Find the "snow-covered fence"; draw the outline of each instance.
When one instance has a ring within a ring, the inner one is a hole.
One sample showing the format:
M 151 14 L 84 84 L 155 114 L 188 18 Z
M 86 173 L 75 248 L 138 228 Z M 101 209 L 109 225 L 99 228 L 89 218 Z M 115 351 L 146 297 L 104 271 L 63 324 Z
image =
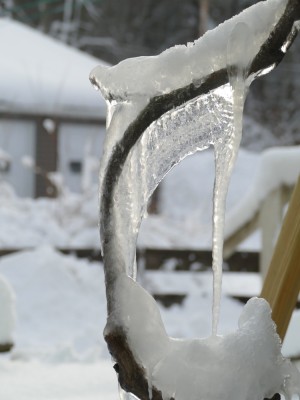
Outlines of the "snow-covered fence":
M 224 250 L 224 257 L 225 259 L 231 256 L 241 242 L 242 242 L 255 231 L 261 229 L 262 247 L 260 258 L 260 270 L 263 276 L 265 276 L 271 259 L 275 242 L 282 220 L 285 206 L 288 202 L 295 183 L 300 173 L 300 146 L 269 149 L 263 153 L 257 176 L 253 184 L 248 193 L 228 216 L 227 221 L 227 231 L 225 235 Z

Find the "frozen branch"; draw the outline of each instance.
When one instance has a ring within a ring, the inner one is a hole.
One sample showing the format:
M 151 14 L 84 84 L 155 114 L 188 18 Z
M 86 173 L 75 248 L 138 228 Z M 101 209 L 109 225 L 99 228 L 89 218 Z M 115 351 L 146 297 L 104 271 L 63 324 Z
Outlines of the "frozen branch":
M 192 82 L 187 86 L 178 89 L 163 95 L 153 97 L 133 122 L 129 125 L 122 138 L 115 148 L 114 152 L 111 156 L 105 179 L 106 192 L 102 202 L 102 216 L 109 215 L 109 210 L 111 205 L 113 194 L 113 186 L 117 181 L 129 152 L 141 136 L 151 123 L 159 118 L 168 111 L 185 103 L 190 100 L 207 93 L 229 82 L 228 77 L 227 68 L 224 68 L 202 78 L 200 82 Z M 293 42 L 297 35 L 298 31 L 296 25 L 300 20 L 300 4 L 299 0 L 289 0 L 284 13 L 254 59 L 249 70 L 249 76 L 258 76 L 278 65 L 282 60 L 287 50 Z
M 148 103 L 130 124 L 114 147 L 107 164 L 102 183 L 101 214 L 101 232 L 106 283 L 108 311 L 108 326 L 110 318 L 114 311 L 116 291 L 116 281 L 120 272 L 125 272 L 125 267 L 117 264 L 114 254 L 113 241 L 115 227 L 112 213 L 115 191 L 117 184 L 130 150 L 134 147 L 145 130 L 154 122 L 167 112 L 228 83 L 228 68 L 235 69 L 235 65 L 224 66 L 220 69 L 194 80 L 183 87 L 173 88 L 167 93 L 152 96 Z M 270 33 L 268 38 L 262 44 L 255 55 L 248 71 L 249 80 L 268 72 L 278 65 L 295 38 L 298 32 L 300 17 L 300 0 L 289 0 L 282 15 Z M 112 328 L 106 329 L 105 336 L 109 349 L 116 362 L 115 368 L 118 373 L 121 387 L 126 391 L 134 393 L 140 400 L 147 400 L 151 399 L 162 400 L 160 389 L 153 387 L 151 398 L 149 392 L 149 382 L 147 382 L 146 374 L 143 368 L 134 356 L 127 339 L 127 334 L 122 325 L 114 324 Z M 92 75 L 91 80 L 95 85 L 99 86 L 97 79 Z M 110 100 L 118 100 L 117 96 L 111 95 Z

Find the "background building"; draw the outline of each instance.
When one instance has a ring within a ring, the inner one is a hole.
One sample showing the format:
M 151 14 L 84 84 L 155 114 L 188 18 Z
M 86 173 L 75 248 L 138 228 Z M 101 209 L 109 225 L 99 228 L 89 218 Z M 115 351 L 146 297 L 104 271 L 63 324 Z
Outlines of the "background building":
M 49 171 L 60 171 L 67 186 L 73 191 L 79 191 L 84 158 L 88 155 L 100 158 L 105 130 L 105 121 L 106 105 L 101 95 L 94 90 L 88 79 L 90 71 L 102 61 L 66 45 L 16 21 L 0 18 L 1 39 L 0 44 L 1 61 L 0 68 L 0 146 L 8 157 L 0 163 L 0 173 L 4 179 L 13 185 L 18 195 L 27 196 L 55 195 L 55 189 L 47 177 Z

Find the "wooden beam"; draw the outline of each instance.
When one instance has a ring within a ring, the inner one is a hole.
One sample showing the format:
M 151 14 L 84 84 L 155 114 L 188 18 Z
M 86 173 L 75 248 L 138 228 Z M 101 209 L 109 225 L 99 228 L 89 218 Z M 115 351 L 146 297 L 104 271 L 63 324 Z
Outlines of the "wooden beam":
M 235 254 L 237 246 L 246 239 L 254 232 L 259 228 L 259 212 L 256 212 L 254 216 L 236 231 L 226 238 L 224 242 L 223 253 L 223 257 L 226 261 L 234 252 Z
M 105 127 L 106 122 L 106 118 L 101 116 L 98 118 L 93 117 L 76 115 L 50 114 L 41 114 L 33 112 L 27 112 L 15 111 L 0 111 L 0 120 L 2 119 L 15 120 L 36 121 L 40 119 L 53 119 L 59 123 L 72 123 L 88 125 L 104 125 Z
M 283 208 L 284 206 L 282 197 L 282 186 L 278 186 L 278 187 L 269 193 L 265 198 L 261 205 L 259 216 L 259 222 L 261 229 L 261 241 L 260 266 L 260 271 L 262 275 L 263 279 L 265 278 L 272 258 L 273 253 L 277 235 L 279 231 L 282 220 Z
M 282 340 L 284 339 L 292 313 L 295 307 L 300 289 L 300 176 L 293 192 L 290 202 L 275 248 L 268 272 L 265 280 L 263 286 L 261 297 L 265 298 L 269 303 L 272 309 L 272 317 L 277 326 L 277 331 Z

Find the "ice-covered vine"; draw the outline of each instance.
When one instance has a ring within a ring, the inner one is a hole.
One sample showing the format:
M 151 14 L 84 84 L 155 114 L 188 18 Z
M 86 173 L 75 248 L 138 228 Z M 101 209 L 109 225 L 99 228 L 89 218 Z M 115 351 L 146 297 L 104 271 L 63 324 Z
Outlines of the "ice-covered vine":
M 125 391 L 132 392 L 142 399 L 198 399 L 202 389 L 208 399 L 257 399 L 274 394 L 276 391 L 287 392 L 299 391 L 290 364 L 280 355 L 280 344 L 270 317 L 270 310 L 263 300 L 252 300 L 241 317 L 239 330 L 231 336 L 222 338 L 217 335 L 221 283 L 224 216 L 227 188 L 241 138 L 243 107 L 247 89 L 252 80 L 274 68 L 281 60 L 296 34 L 295 23 L 299 18 L 299 2 L 295 0 L 269 0 L 257 4 L 208 33 L 194 43 L 169 49 L 158 56 L 126 60 L 113 68 L 97 67 L 91 74 L 91 82 L 100 89 L 108 102 L 109 109 L 107 135 L 101 170 L 101 236 L 107 288 L 108 318 L 105 334 L 110 350 L 117 362 L 120 383 Z M 134 281 L 136 274 L 135 252 L 137 236 L 149 197 L 168 171 L 185 157 L 212 145 L 215 151 L 216 173 L 214 195 L 214 236 L 213 240 L 214 304 L 213 337 L 190 341 L 177 341 L 167 337 L 155 301 Z M 228 373 L 222 382 L 228 387 L 236 380 L 235 391 L 221 396 L 219 385 L 211 385 L 209 391 L 205 386 L 209 376 L 201 377 L 204 370 L 222 376 L 220 357 L 229 359 L 238 374 L 247 374 L 245 369 L 238 365 L 242 358 L 232 357 L 233 343 L 240 343 L 240 353 L 247 357 L 253 353 L 257 367 L 246 363 L 250 376 L 246 383 Z M 262 337 L 268 337 L 270 341 L 263 354 L 264 362 L 257 349 Z M 265 381 L 254 387 L 257 374 L 265 374 Z M 253 321 L 262 324 L 258 337 Z M 196 369 L 199 380 L 189 382 Z

